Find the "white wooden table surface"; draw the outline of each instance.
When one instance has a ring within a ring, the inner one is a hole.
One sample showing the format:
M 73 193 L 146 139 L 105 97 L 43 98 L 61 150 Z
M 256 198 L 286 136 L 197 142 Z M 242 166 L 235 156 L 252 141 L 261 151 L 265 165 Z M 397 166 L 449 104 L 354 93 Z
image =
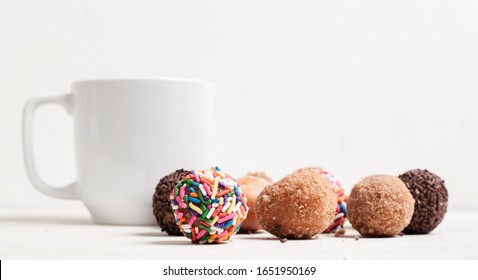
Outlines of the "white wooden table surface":
M 240 234 L 235 236 L 231 243 L 216 245 L 193 245 L 185 237 L 169 237 L 156 226 L 110 226 L 94 224 L 90 219 L 88 212 L 80 202 L 43 198 L 32 201 L 18 198 L 12 200 L 4 197 L 0 199 L 0 259 L 202 259 L 206 258 L 225 259 L 478 259 L 478 212 L 449 212 L 440 226 L 429 235 L 399 236 L 392 238 L 366 238 L 354 239 L 357 233 L 349 228 L 345 236 L 322 235 L 312 240 L 288 240 L 285 244 L 266 232 L 255 234 Z

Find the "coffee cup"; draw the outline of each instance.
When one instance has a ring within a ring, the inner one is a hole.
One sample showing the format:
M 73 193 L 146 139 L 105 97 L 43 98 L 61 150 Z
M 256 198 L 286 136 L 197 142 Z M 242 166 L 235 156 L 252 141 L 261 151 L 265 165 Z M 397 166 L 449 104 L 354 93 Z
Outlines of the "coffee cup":
M 159 78 L 161 79 L 132 79 L 86 80 L 72 83 L 71 93 L 56 96 L 32 98 L 25 104 L 23 118 L 23 137 L 24 159 L 28 177 L 35 188 L 46 195 L 59 198 L 81 200 L 88 209 L 94 221 L 103 224 L 132 225 L 146 225 L 155 223 L 151 203 L 155 187 L 161 177 L 179 168 L 198 169 L 211 164 L 211 136 L 213 116 L 214 86 L 211 82 L 199 80 Z M 77 173 L 77 178 L 75 182 L 59 188 L 51 186 L 40 178 L 35 166 L 32 138 L 32 124 L 34 113 L 39 106 L 52 103 L 62 106 L 73 118 Z

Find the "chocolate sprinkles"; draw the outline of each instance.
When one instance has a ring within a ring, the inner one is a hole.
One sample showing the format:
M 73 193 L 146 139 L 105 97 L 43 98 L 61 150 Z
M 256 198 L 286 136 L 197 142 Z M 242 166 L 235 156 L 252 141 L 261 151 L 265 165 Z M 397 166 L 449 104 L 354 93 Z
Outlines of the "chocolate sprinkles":
M 415 200 L 415 207 L 411 222 L 404 230 L 404 233 L 409 234 L 425 234 L 430 232 L 436 228 L 441 222 L 447 210 L 448 200 L 448 193 L 444 181 L 438 176 L 427 170 L 414 169 L 398 176 L 405 184 L 410 191 Z
M 171 235 L 177 236 L 181 236 L 182 234 L 179 228 L 176 223 L 170 201 L 169 200 L 169 196 L 176 185 L 180 181 L 187 175 L 192 172 L 182 169 L 180 169 L 162 178 L 157 185 L 153 197 L 153 204 L 152 204 L 154 216 L 156 217 L 157 222 L 161 229 Z

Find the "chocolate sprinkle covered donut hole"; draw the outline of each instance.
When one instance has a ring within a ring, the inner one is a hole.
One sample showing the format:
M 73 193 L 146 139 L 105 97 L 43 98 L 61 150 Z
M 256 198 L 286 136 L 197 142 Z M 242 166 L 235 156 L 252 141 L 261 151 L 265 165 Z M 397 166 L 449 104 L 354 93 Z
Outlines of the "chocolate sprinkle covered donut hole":
M 183 169 L 180 169 L 163 177 L 159 182 L 156 187 L 155 192 L 153 196 L 153 213 L 156 218 L 158 224 L 163 232 L 165 231 L 170 235 L 177 236 L 181 236 L 183 235 L 180 230 L 176 223 L 171 204 L 169 200 L 169 196 L 171 192 L 178 182 L 191 172 Z
M 313 169 L 300 169 L 278 181 L 264 188 L 256 200 L 255 206 L 256 218 L 263 229 L 280 238 L 297 239 L 309 239 L 322 232 L 333 222 L 336 208 L 336 196 L 333 187 L 328 180 Z
M 403 182 L 398 177 L 387 175 L 373 175 L 364 178 L 354 186 L 347 201 L 348 205 L 348 209 L 349 221 L 352 225 L 362 236 L 369 237 L 391 237 L 400 233 L 409 223 L 412 217 L 414 209 L 414 199 Z
M 428 170 L 414 169 L 399 175 L 399 177 L 405 184 L 411 193 L 415 200 L 415 209 L 410 224 L 404 229 L 404 233 L 409 234 L 425 234 L 430 232 L 436 228 L 441 222 L 447 210 L 448 200 L 448 193 L 443 180 L 438 176 Z

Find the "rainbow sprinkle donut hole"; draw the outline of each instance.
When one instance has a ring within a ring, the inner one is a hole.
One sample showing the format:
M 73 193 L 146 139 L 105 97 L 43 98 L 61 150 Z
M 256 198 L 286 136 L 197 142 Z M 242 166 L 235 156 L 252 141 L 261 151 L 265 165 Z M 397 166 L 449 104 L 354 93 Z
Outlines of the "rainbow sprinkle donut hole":
M 210 169 L 194 171 L 183 178 L 175 187 L 170 196 L 171 204 L 177 224 L 184 235 L 194 243 L 203 244 L 227 242 L 239 229 L 248 212 L 247 199 L 236 181 L 229 175 L 221 171 L 219 167 L 211 167 Z
M 333 185 L 337 198 L 336 214 L 333 222 L 323 233 L 331 233 L 335 232 L 340 229 L 344 230 L 344 224 L 347 218 L 347 207 L 346 202 L 347 196 L 339 180 L 332 174 L 324 169 L 320 167 L 316 167 L 316 169 L 321 175 L 326 177 L 329 182 Z

